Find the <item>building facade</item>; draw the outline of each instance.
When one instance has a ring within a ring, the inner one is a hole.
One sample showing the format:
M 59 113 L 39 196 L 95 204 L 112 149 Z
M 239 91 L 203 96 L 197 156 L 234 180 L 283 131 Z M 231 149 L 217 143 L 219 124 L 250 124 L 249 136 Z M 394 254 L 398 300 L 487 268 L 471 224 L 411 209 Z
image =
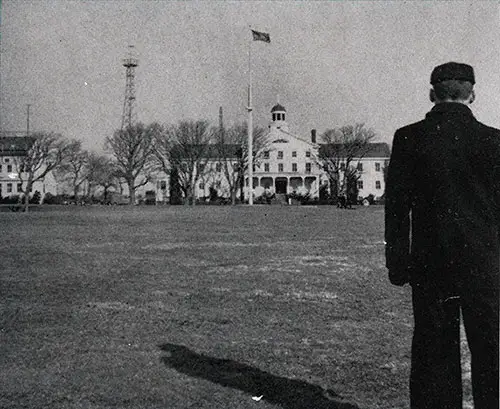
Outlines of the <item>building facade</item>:
M 30 139 L 21 134 L 17 135 L 0 135 L 0 198 L 4 198 L 21 195 L 26 186 L 25 179 L 24 174 L 20 174 L 21 169 L 19 169 L 23 158 L 29 149 Z M 57 184 L 52 174 L 50 173 L 42 180 L 38 180 L 32 185 L 31 194 L 39 190 L 42 199 L 46 193 L 57 194 Z
M 277 104 L 271 108 L 271 119 L 264 145 L 256 154 L 254 162 L 252 190 L 246 177 L 244 188 L 244 195 L 247 199 L 251 191 L 256 199 L 264 194 L 289 195 L 293 193 L 318 198 L 321 185 L 329 189 L 330 178 L 325 171 L 320 156 L 320 150 L 326 148 L 317 139 L 316 130 L 312 130 L 308 137 L 303 138 L 293 134 L 287 121 L 287 111 L 282 105 Z M 372 194 L 375 199 L 380 199 L 385 190 L 384 170 L 389 160 L 390 154 L 389 146 L 385 143 L 371 143 L 368 150 L 362 158 L 354 159 L 350 164 L 357 167 L 359 178 L 357 182 L 359 193 L 359 198 L 364 198 Z M 213 152 L 217 149 L 208 149 L 209 157 L 198 169 L 200 174 L 195 189 L 195 197 L 199 199 L 209 197 L 211 189 L 217 191 L 218 196 L 229 197 L 229 189 L 225 168 L 228 162 L 232 165 L 232 173 L 237 171 L 237 156 L 238 146 L 232 146 L 224 150 L 230 157 L 222 158 Z M 156 175 L 156 195 L 157 201 L 168 202 L 169 186 L 169 179 L 164 175 Z M 238 188 L 237 197 L 241 194 Z
M 322 169 L 317 157 L 319 146 L 316 142 L 315 130 L 309 140 L 303 139 L 291 133 L 286 118 L 286 110 L 281 104 L 276 104 L 271 110 L 271 121 L 266 139 L 265 149 L 257 158 L 254 170 L 253 187 L 253 193 L 256 197 L 261 196 L 266 190 L 272 194 L 284 195 L 295 193 L 317 197 L 322 179 Z

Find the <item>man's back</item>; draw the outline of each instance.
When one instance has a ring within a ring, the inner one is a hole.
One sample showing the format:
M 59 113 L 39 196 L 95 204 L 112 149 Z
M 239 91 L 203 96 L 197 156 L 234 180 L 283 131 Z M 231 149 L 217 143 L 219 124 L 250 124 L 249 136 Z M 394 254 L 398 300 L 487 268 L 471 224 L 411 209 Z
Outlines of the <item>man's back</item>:
M 390 170 L 387 195 L 387 223 L 391 224 L 391 215 L 406 210 L 400 208 L 401 198 L 393 199 L 401 194 L 411 210 L 411 228 L 412 232 L 410 266 L 419 273 L 412 276 L 412 282 L 427 283 L 430 279 L 436 283 L 481 286 L 498 285 L 499 260 L 500 156 L 500 131 L 477 122 L 468 107 L 459 103 L 442 103 L 435 106 L 424 120 L 400 129 L 396 133 L 394 141 L 394 154 L 390 161 L 400 162 L 391 167 L 398 168 L 396 172 Z M 388 254 L 388 260 L 402 260 L 403 254 Z M 395 246 L 395 252 L 406 251 Z
M 410 378 L 410 408 L 427 409 L 443 408 L 463 409 L 460 337 L 460 322 L 462 317 L 471 356 L 471 377 L 475 409 L 499 409 L 499 295 L 500 245 L 499 241 L 500 221 L 500 131 L 486 126 L 476 121 L 468 107 L 475 99 L 475 77 L 473 67 L 464 63 L 448 62 L 434 68 L 431 74 L 429 98 L 435 104 L 424 120 L 400 129 L 395 134 L 386 183 L 386 262 L 391 283 L 398 286 L 411 283 L 414 324 Z

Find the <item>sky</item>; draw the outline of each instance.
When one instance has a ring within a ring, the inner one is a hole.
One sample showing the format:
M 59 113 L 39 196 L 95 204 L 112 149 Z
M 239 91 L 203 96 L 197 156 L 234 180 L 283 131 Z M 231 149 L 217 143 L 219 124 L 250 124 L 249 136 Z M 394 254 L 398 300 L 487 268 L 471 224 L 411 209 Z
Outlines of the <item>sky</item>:
M 473 66 L 476 74 L 476 100 L 471 107 L 477 118 L 491 126 L 500 127 L 500 3 L 495 1 L 142 1 L 105 1 L 1 0 L 0 89 L 0 126 L 2 131 L 24 131 L 27 125 L 27 104 L 30 104 L 30 131 L 56 131 L 70 139 L 81 139 L 86 149 L 102 151 L 104 140 L 120 127 L 125 91 L 125 69 L 121 64 L 131 44 L 140 63 L 135 72 L 137 120 L 146 123 L 172 124 L 184 119 L 207 119 L 217 126 L 219 119 L 219 106 L 223 108 L 224 122 L 227 126 L 247 120 L 248 52 L 251 46 L 254 124 L 266 128 L 271 118 L 270 110 L 277 100 L 286 108 L 290 131 L 306 140 L 314 128 L 319 132 L 360 121 L 376 132 L 378 141 L 391 142 L 395 130 L 403 125 L 420 120 L 432 106 L 428 98 L 430 74 L 434 66 L 450 61 L 466 62 Z M 270 34 L 271 44 L 251 40 L 250 27 Z

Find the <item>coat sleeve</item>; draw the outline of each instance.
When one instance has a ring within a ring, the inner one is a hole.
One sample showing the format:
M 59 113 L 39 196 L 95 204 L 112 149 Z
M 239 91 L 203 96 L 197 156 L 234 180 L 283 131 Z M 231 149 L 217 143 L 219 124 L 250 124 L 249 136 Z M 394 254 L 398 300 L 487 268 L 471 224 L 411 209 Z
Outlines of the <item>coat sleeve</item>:
M 495 137 L 495 148 L 493 160 L 493 173 L 494 171 L 493 180 L 494 182 L 493 193 L 496 209 L 496 217 L 498 229 L 498 233 L 500 236 L 500 132 L 497 131 Z
M 410 223 L 412 180 L 412 161 L 416 153 L 411 151 L 410 142 L 404 132 L 398 130 L 394 137 L 392 151 L 387 175 L 385 209 L 385 236 L 386 266 L 389 271 L 389 278 L 392 284 L 401 285 L 409 282 L 410 256 Z

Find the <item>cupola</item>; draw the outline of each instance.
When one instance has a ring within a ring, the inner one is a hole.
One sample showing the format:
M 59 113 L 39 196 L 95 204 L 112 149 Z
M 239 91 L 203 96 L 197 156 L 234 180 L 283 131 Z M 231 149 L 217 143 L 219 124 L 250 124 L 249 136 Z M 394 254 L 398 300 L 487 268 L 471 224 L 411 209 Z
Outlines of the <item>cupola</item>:
M 288 125 L 285 121 L 286 117 L 286 110 L 284 106 L 283 106 L 278 102 L 277 104 L 272 107 L 271 111 L 272 117 L 272 121 L 270 127 L 270 128 L 281 129 L 285 131 L 288 131 Z

